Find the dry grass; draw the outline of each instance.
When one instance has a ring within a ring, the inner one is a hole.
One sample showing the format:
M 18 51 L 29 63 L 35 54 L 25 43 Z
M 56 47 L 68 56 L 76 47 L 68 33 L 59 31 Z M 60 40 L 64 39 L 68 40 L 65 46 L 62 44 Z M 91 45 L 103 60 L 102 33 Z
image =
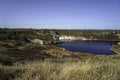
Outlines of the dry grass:
M 12 66 L 3 66 L 5 67 L 0 66 L 3 71 L 8 71 L 3 73 L 10 74 L 14 74 L 13 79 L 14 80 L 120 80 L 120 76 L 119 78 L 120 72 L 120 62 L 118 61 L 113 61 L 111 60 L 107 61 L 103 59 L 103 60 L 96 62 L 98 61 L 94 61 L 90 59 L 89 58 L 86 62 L 78 61 L 80 60 L 76 61 L 66 62 L 66 61 L 62 63 L 58 62 L 46 61 L 35 61 L 22 63 L 16 63 Z M 1 75 L 3 75 L 2 73 Z M 8 80 L 10 80 L 9 78 Z

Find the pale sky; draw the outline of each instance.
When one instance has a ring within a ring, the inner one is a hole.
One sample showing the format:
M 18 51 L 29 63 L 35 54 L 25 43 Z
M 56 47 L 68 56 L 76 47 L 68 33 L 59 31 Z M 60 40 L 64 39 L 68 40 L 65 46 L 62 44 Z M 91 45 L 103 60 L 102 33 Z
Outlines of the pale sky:
M 120 0 L 0 0 L 0 27 L 15 28 L 33 28 L 42 29 L 46 28 L 59 29 L 120 29 Z

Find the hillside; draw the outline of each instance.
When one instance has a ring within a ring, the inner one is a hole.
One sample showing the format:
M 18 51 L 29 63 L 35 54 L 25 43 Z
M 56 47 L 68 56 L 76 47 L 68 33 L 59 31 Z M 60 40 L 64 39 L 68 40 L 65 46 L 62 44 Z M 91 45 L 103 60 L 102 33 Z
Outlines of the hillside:
M 120 58 L 119 54 L 106 56 L 107 55 L 95 55 L 86 53 L 78 52 L 72 52 L 68 51 L 63 48 L 58 47 L 54 44 L 53 43 L 59 40 L 54 39 L 53 34 L 54 34 L 61 36 L 65 36 L 63 35 L 69 36 L 80 37 L 78 36 L 89 38 L 89 36 L 91 36 L 100 40 L 118 41 L 119 39 L 119 35 L 118 37 L 119 32 L 118 30 L 114 31 L 110 30 L 92 30 L 94 31 L 88 30 L 45 30 L 25 29 L 0 29 L 0 80 L 90 80 L 118 80 L 120 79 L 119 74 L 120 76 Z M 35 40 L 38 39 L 44 41 L 44 44 L 33 43 L 31 40 Z M 117 51 L 117 53 L 120 49 L 119 45 L 115 45 L 112 49 L 113 51 Z M 108 35 L 112 37 L 107 37 Z
M 120 39 L 120 31 L 118 30 L 58 30 L 52 29 L 54 30 L 50 29 L 49 30 L 45 29 L 47 30 L 43 29 L 39 30 L 33 29 L 7 29 L 3 28 L 3 30 L 1 27 L 0 32 L 0 40 L 7 41 L 7 40 L 11 41 L 9 40 L 15 41 L 13 40 L 18 41 L 24 41 L 26 42 L 30 39 L 37 39 L 35 38 L 47 41 L 54 41 L 53 35 L 54 37 L 54 35 L 65 36 L 82 37 L 90 40 L 100 40 L 115 41 L 119 41 Z

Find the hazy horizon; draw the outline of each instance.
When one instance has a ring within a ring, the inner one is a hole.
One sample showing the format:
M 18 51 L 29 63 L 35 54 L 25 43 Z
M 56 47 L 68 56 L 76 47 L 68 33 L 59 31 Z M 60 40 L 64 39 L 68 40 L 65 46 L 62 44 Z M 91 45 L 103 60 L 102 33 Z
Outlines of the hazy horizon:
M 119 27 L 116 27 L 114 26 L 114 27 L 108 27 L 109 28 L 105 27 L 105 28 L 94 28 L 89 26 L 89 29 L 88 26 L 87 27 L 84 26 L 84 27 L 81 27 L 81 26 L 75 26 L 74 28 L 73 25 L 70 24 L 57 24 L 57 25 L 56 24 L 32 24 L 31 26 L 30 24 L 20 24 L 20 25 L 18 24 L 18 25 L 10 25 L 10 24 L 9 25 L 0 25 L 0 28 L 11 28 L 11 29 L 30 29 L 31 28 L 31 29 L 68 29 L 69 30 L 69 29 L 81 29 L 81 30 L 84 30 L 84 29 L 87 30 L 88 29 L 88 30 L 120 30 L 120 28 Z M 76 24 L 77 25 L 77 24 Z M 68 26 L 67 26 L 68 25 Z M 115 28 L 114 27 L 115 27 Z

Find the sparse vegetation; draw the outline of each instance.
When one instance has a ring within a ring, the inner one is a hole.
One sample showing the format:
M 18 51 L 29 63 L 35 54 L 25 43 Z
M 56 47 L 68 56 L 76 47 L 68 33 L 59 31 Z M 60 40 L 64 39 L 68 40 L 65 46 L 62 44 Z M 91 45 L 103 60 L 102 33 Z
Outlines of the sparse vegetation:
M 120 76 L 120 62 L 115 61 L 111 61 L 110 57 L 105 60 L 103 60 L 107 57 L 103 57 L 102 60 L 98 61 L 89 58 L 84 62 L 80 60 L 74 61 L 72 59 L 69 61 L 64 60 L 64 62 L 60 62 L 56 60 L 55 62 L 53 61 L 48 60 L 46 61 L 42 61 L 36 60 L 38 61 L 25 62 L 24 64 L 22 63 L 15 63 L 14 65 L 10 66 L 5 66 L 1 69 L 3 70 L 1 74 L 2 75 L 4 74 L 5 77 L 3 78 L 7 78 L 7 80 L 39 80 L 110 80 L 118 80 L 120 79 L 119 74 Z M 2 78 L 3 76 L 1 76 L 1 80 Z M 108 59 L 110 60 L 107 60 Z
M 100 36 L 103 35 L 105 38 L 105 35 L 112 35 L 116 36 L 116 34 L 120 31 L 117 31 L 117 33 L 111 33 L 114 31 L 91 31 L 85 30 L 87 31 L 81 30 L 82 31 L 72 30 L 74 31 L 68 30 L 69 31 L 63 30 L 36 30 L 28 29 L 30 30 L 20 29 L 0 29 L 0 80 L 120 80 L 120 55 L 119 57 L 120 50 L 120 46 L 118 45 L 114 45 L 111 49 L 117 53 L 116 55 L 111 55 L 107 56 L 103 55 L 94 55 L 85 53 L 77 52 L 70 52 L 62 48 L 56 47 L 55 45 L 51 44 L 41 45 L 33 44 L 27 41 L 29 39 L 39 38 L 46 41 L 53 41 L 52 36 L 51 38 L 50 31 L 58 32 L 56 33 L 60 35 L 61 35 L 88 36 L 88 33 L 104 40 L 109 40 Z M 118 37 L 114 39 L 112 40 L 119 40 Z M 21 43 L 22 40 L 25 44 Z M 21 44 L 20 46 L 19 41 Z M 111 38 L 108 39 L 111 40 Z

